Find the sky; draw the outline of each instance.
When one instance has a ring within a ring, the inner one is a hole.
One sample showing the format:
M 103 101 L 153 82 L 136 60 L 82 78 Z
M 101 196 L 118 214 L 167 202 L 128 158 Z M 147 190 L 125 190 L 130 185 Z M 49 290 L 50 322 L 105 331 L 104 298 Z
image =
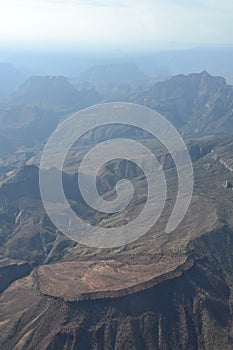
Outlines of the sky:
M 207 44 L 233 44 L 233 0 L 119 0 L 0 0 L 0 43 L 20 42 L 49 45 L 71 45 L 75 43 L 83 43 L 96 45 L 100 44 L 117 43 L 126 44 L 145 41 Z

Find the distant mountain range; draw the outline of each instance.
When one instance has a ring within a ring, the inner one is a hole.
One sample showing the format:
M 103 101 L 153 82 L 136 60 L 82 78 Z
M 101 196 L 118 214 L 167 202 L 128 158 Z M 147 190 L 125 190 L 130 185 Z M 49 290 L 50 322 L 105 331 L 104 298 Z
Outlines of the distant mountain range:
M 94 88 L 90 85 L 82 84 L 77 88 L 66 78 L 61 76 L 44 77 L 40 76 L 31 77 L 25 82 L 8 98 L 8 102 L 0 105 L 0 142 L 3 146 L 0 151 L 2 155 L 13 151 L 22 146 L 32 147 L 46 139 L 60 121 L 74 112 L 97 103 L 113 101 L 125 101 L 144 105 L 159 112 L 170 120 L 185 138 L 197 138 L 208 135 L 228 135 L 232 133 L 233 127 L 233 86 L 227 85 L 223 77 L 214 77 L 205 72 L 186 75 L 179 75 L 164 81 L 155 83 L 141 82 L 140 84 L 128 83 L 113 84 L 113 88 L 103 89 Z M 110 126 L 103 128 L 97 132 L 94 131 L 85 137 L 85 143 L 103 141 L 106 137 L 125 136 L 141 137 L 139 132 L 130 128 L 114 127 Z
M 141 41 L 133 46 L 129 45 L 122 47 L 111 46 L 107 47 L 81 47 L 78 51 L 76 47 L 66 51 L 57 49 L 38 50 L 22 47 L 17 49 L 11 50 L 0 47 L 0 59 L 5 62 L 10 60 L 14 66 L 27 73 L 27 75 L 64 75 L 70 77 L 78 77 L 91 67 L 102 65 L 108 65 L 129 62 L 136 63 L 140 70 L 149 76 L 161 78 L 182 73 L 187 74 L 200 71 L 205 69 L 215 75 L 221 75 L 229 79 L 228 81 L 232 82 L 233 76 L 232 72 L 233 50 L 232 45 L 204 45 L 198 46 L 194 43 L 178 45 L 170 42 L 166 44 L 159 42 L 149 41 L 143 42 Z

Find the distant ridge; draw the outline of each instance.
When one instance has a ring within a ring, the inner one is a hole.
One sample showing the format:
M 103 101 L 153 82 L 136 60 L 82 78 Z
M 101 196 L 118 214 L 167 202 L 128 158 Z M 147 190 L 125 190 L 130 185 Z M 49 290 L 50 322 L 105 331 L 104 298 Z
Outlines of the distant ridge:
M 120 83 L 140 80 L 144 80 L 146 78 L 145 74 L 141 71 L 135 63 L 112 63 L 114 64 L 98 65 L 94 66 L 90 68 L 80 76 L 81 80 L 89 82 L 96 84 L 104 84 L 102 85 Z
M 96 91 L 92 90 L 84 90 L 79 91 L 70 83 L 66 77 L 62 76 L 33 76 L 24 82 L 19 88 L 11 97 L 11 102 L 17 104 L 24 104 L 35 105 L 44 108 L 58 109 L 62 109 L 83 108 L 89 105 L 96 103 L 100 100 L 100 96 Z

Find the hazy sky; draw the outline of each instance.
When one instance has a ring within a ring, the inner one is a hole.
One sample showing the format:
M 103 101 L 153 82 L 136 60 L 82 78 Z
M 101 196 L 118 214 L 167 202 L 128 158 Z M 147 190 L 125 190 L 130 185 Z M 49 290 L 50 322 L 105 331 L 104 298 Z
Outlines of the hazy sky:
M 0 42 L 19 41 L 42 42 L 46 43 L 53 42 L 67 43 L 78 42 L 119 42 L 123 43 L 146 40 L 205 43 L 233 44 L 233 0 L 227 0 L 101 0 L 0 0 Z

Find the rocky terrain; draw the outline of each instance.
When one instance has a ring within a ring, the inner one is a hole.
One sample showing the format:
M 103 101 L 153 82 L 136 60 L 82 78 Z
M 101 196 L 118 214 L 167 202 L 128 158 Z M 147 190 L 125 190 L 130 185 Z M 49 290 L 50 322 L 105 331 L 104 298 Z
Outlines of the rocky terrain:
M 233 191 L 223 186 L 225 180 L 232 182 L 232 174 L 217 155 L 226 145 L 226 139 L 215 139 L 211 138 L 193 142 L 189 145 L 194 164 L 196 183 L 192 204 L 184 220 L 174 233 L 169 235 L 164 232 L 164 224 L 169 213 L 176 187 L 174 183 L 174 170 L 171 164 L 166 166 L 166 174 L 171 191 L 169 199 L 163 215 L 156 226 L 141 239 L 121 248 L 98 250 L 78 245 L 58 233 L 46 217 L 40 198 L 38 186 L 38 171 L 36 166 L 28 166 L 6 174 L 0 189 L 2 218 L 1 222 L 2 232 L 1 238 L 2 268 L 7 272 L 8 282 L 2 273 L 3 280 L 1 284 L 3 291 L 0 301 L 0 344 L 3 349 L 108 349 L 157 349 L 223 349 L 231 349 L 233 344 L 231 336 L 232 322 L 232 219 L 231 215 Z M 136 184 L 141 180 L 140 173 L 130 172 Z M 120 177 L 127 176 L 124 172 L 125 166 L 115 163 L 115 167 L 121 170 Z M 66 165 L 66 172 L 71 171 L 73 165 L 72 159 Z M 13 268 L 17 271 L 12 279 L 11 272 Z M 152 148 L 157 149 L 157 145 L 150 141 Z
M 154 152 L 163 167 L 168 187 L 168 196 L 164 210 L 156 225 L 141 238 L 125 246 L 109 249 L 96 249 L 80 245 L 58 232 L 46 215 L 40 196 L 38 168 L 44 141 L 48 135 L 40 132 L 41 139 L 30 145 L 21 133 L 21 143 L 16 143 L 6 156 L 2 155 L 0 166 L 0 348 L 5 350 L 40 350 L 137 349 L 229 350 L 233 348 L 233 294 L 233 220 L 232 216 L 233 202 L 233 167 L 232 162 L 233 136 L 222 136 L 230 133 L 231 119 L 231 99 L 232 87 L 228 86 L 222 78 L 215 78 L 203 73 L 186 77 L 179 76 L 151 88 L 151 94 L 158 100 L 165 106 L 180 105 L 182 109 L 172 117 L 184 132 L 193 122 L 198 123 L 202 117 L 204 125 L 196 135 L 206 132 L 206 137 L 186 140 L 193 163 L 195 179 L 194 191 L 191 205 L 183 221 L 175 231 L 169 234 L 164 231 L 173 206 L 177 191 L 177 176 L 173 161 L 165 148 L 152 138 L 130 129 L 122 131 L 121 127 L 100 128 L 87 135 L 82 143 L 74 145 L 68 155 L 63 170 L 63 180 L 64 190 L 73 210 L 84 219 L 103 227 L 108 226 L 110 222 L 115 226 L 122 226 L 127 218 L 133 218 L 144 207 L 147 190 L 147 185 L 141 170 L 130 162 L 118 159 L 105 166 L 98 175 L 97 182 L 100 193 L 106 198 L 112 198 L 115 192 L 115 183 L 124 178 L 131 180 L 136 192 L 132 202 L 122 214 L 106 215 L 87 208 L 76 186 L 78 167 L 82 158 L 96 141 L 121 135 L 137 138 Z M 41 107 L 26 90 L 28 81 L 20 93 L 22 98 L 19 104 L 15 101 L 8 111 L 4 106 L 0 119 L 0 132 L 6 137 L 4 130 L 31 130 L 33 123 L 42 119 L 31 112 L 43 109 L 53 111 L 46 106 Z M 68 108 L 58 116 L 53 110 L 56 122 L 51 129 L 66 115 Z M 218 115 L 216 105 L 221 102 L 226 109 Z M 210 119 L 213 123 L 211 137 L 208 131 Z M 225 127 L 214 135 L 220 122 Z M 182 116 L 185 110 L 189 112 L 186 119 Z M 186 92 L 185 101 L 181 102 L 181 96 Z M 52 86 L 57 81 L 52 79 Z M 25 96 L 30 96 L 30 103 Z

